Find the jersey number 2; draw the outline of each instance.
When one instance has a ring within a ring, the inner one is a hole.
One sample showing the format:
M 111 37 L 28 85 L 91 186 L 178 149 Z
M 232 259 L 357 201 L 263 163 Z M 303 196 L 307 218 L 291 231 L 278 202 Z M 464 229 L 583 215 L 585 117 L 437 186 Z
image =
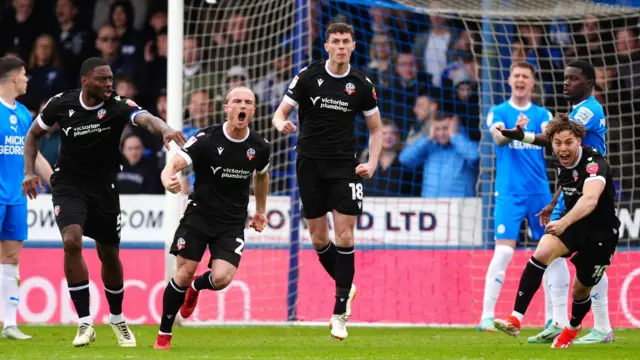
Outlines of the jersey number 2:
M 242 255 L 242 251 L 245 243 L 243 239 L 237 238 L 236 237 L 236 241 L 240 244 L 239 245 L 235 250 L 235 253 L 241 256 Z
M 363 198 L 363 187 L 361 183 L 349 183 L 349 186 L 351 190 L 352 196 L 352 200 L 362 200 Z

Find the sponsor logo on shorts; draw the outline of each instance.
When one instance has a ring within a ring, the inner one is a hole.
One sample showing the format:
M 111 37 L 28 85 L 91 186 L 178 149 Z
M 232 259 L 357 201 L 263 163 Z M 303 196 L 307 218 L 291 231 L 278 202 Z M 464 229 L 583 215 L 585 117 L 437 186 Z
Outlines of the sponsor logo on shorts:
M 54 208 L 54 214 L 56 217 L 60 214 L 61 210 L 59 205 L 56 205 Z

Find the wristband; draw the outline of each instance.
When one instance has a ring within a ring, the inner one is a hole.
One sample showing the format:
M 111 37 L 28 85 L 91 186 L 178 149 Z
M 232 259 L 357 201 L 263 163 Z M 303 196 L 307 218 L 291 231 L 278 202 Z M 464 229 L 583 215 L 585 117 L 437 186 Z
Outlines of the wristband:
M 522 142 L 527 143 L 532 145 L 535 140 L 535 134 L 532 132 L 525 132 L 524 135 Z

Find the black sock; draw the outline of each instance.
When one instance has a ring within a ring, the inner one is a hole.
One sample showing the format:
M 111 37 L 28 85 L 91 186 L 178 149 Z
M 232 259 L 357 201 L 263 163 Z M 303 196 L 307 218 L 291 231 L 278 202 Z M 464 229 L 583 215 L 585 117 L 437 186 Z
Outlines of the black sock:
M 527 263 L 521 277 L 515 302 L 514 311 L 524 315 L 534 295 L 540 287 L 547 265 L 541 263 L 532 256 L 530 260 Z
M 122 305 L 123 301 L 124 289 L 123 285 L 115 288 L 109 288 L 105 285 L 104 289 L 105 291 L 106 298 L 108 302 L 110 313 L 114 315 L 118 315 L 122 314 Z
M 163 312 L 160 327 L 160 332 L 170 334 L 177 314 L 181 306 L 183 305 L 187 288 L 178 286 L 172 278 L 165 288 L 163 296 Z
M 591 303 L 592 303 L 590 294 L 586 299 L 579 300 L 574 299 L 572 305 L 571 314 L 570 325 L 576 329 L 581 323 L 586 315 L 589 311 L 591 307 Z
M 334 273 L 337 255 L 337 248 L 335 244 L 330 240 L 329 243 L 326 247 L 320 249 L 316 249 L 317 255 L 318 253 L 319 260 L 326 272 L 334 279 L 335 279 Z
M 196 291 L 200 291 L 205 289 L 212 290 L 217 290 L 213 284 L 210 276 L 212 271 L 208 271 L 204 273 L 199 277 L 194 280 L 193 285 Z
M 75 308 L 79 318 L 82 318 L 90 316 L 90 303 L 89 280 L 76 283 L 68 283 L 69 292 Z
M 354 276 L 355 270 L 355 266 L 354 247 L 336 247 L 336 260 L 334 270 L 336 289 L 336 299 L 333 313 L 340 315 L 346 312 L 347 299 L 350 291 Z

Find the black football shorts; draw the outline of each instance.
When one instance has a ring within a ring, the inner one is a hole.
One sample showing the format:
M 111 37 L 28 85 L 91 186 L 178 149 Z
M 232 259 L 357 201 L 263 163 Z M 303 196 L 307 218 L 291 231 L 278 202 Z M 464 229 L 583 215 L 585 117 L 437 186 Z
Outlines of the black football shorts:
M 604 229 L 596 231 L 580 226 L 569 226 L 560 237 L 560 239 L 570 251 L 571 261 L 576 266 L 576 276 L 583 285 L 590 287 L 596 285 L 604 274 L 606 270 L 610 265 L 618 243 L 619 235 L 617 229 Z
M 321 217 L 334 210 L 341 214 L 357 216 L 361 214 L 364 202 L 362 179 L 354 172 L 359 163 L 356 159 L 342 160 L 310 159 L 298 154 L 296 162 L 296 171 L 302 205 L 302 216 L 307 219 L 313 219 Z
M 77 224 L 83 229 L 83 235 L 93 239 L 100 244 L 109 245 L 119 245 L 121 236 L 121 218 L 119 196 L 115 184 L 93 185 L 78 185 L 52 177 L 52 198 L 56 222 L 61 232 L 67 226 Z
M 192 207 L 188 207 L 175 233 L 173 242 L 170 249 L 170 253 L 176 256 L 180 256 L 186 259 L 200 262 L 208 246 L 211 257 L 208 265 L 210 269 L 213 260 L 218 259 L 225 260 L 238 268 L 242 255 L 245 242 L 243 223 L 232 226 L 228 224 L 217 224 L 209 219 Z

